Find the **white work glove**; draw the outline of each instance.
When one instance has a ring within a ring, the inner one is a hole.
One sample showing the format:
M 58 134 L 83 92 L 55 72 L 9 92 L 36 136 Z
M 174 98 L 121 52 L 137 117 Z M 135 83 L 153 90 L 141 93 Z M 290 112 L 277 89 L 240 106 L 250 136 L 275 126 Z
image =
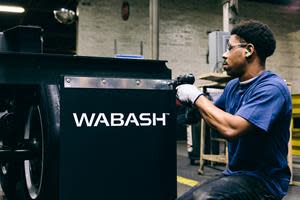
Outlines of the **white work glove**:
M 203 94 L 196 86 L 189 84 L 183 84 L 176 87 L 177 91 L 177 98 L 182 102 L 186 103 L 190 103 L 194 104 L 196 100 L 197 100 L 199 96 L 203 95 Z

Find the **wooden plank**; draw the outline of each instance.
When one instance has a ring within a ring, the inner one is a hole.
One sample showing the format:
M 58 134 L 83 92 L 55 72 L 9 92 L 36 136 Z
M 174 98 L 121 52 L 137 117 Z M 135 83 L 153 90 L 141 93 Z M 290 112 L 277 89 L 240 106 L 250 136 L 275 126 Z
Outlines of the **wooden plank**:
M 295 104 L 297 105 L 293 104 L 292 105 L 292 111 L 299 110 L 300 108 L 300 104 Z M 299 116 L 299 113 L 294 113 L 293 111 L 293 114 L 298 114 Z
M 293 114 L 300 114 L 300 108 L 293 108 L 292 110 Z
M 292 152 L 293 155 L 299 155 L 300 157 L 300 150 L 297 150 L 293 149 Z
M 204 160 L 208 160 L 210 161 L 222 163 L 226 164 L 227 162 L 227 160 L 226 155 L 212 155 L 204 154 L 203 157 Z
M 300 182 L 298 181 L 292 181 L 292 185 L 296 186 L 300 186 Z
M 211 141 L 225 142 L 226 144 L 227 140 L 226 139 L 220 138 L 211 137 Z
M 300 164 L 295 164 L 294 162 L 293 167 L 299 169 L 300 169 Z
M 224 88 L 226 84 L 227 83 L 220 83 L 211 81 L 209 82 L 204 83 L 200 83 L 196 86 L 198 86 L 198 88 L 208 87 L 213 88 L 217 88 L 215 87 L 220 88 Z
M 300 104 L 300 97 L 298 96 L 292 95 L 292 104 Z
M 293 135 L 297 135 L 295 134 L 300 133 L 300 128 L 293 128 L 292 131 Z
M 294 136 L 293 134 L 293 140 L 300 140 L 300 136 L 298 135 Z
M 232 79 L 232 77 L 228 76 L 229 75 L 223 73 L 219 73 L 211 72 L 212 73 L 203 74 L 198 77 L 199 79 L 212 81 L 220 83 L 225 83 Z
M 300 102 L 300 99 L 293 99 L 292 97 L 292 104 L 295 105 L 293 104 L 298 104 L 299 106 Z
M 292 144 L 293 148 L 295 146 L 300 146 L 300 140 L 292 140 Z

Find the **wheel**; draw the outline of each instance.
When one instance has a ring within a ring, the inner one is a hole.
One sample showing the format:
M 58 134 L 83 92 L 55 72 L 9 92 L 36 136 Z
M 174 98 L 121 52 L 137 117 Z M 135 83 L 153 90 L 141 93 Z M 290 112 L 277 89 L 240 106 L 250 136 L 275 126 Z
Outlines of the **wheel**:
M 59 93 L 57 85 L 47 85 L 40 88 L 37 94 L 37 101 L 32 104 L 29 109 L 25 126 L 23 137 L 24 140 L 31 141 L 31 146 L 34 153 L 34 158 L 30 160 L 25 160 L 23 163 L 23 169 L 21 173 L 22 178 L 17 184 L 17 200 L 53 200 L 58 199 L 58 158 L 59 144 L 60 114 Z
M 27 192 L 31 199 L 36 199 L 40 195 L 41 191 L 42 183 L 44 176 L 44 139 L 42 118 L 40 109 L 39 105 L 34 105 L 30 108 L 28 116 L 28 120 L 25 127 L 24 135 L 24 139 L 32 141 L 36 146 L 36 150 L 35 148 L 36 154 L 33 160 L 25 160 L 23 164 L 24 166 L 24 175 Z

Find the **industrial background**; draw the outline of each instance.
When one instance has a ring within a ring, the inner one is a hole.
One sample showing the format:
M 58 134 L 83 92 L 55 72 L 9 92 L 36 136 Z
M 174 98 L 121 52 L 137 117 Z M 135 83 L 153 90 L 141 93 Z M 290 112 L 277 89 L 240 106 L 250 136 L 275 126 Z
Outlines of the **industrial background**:
M 23 14 L 0 13 L 0 31 L 18 25 L 40 25 L 44 30 L 44 53 L 60 53 L 75 54 L 87 56 L 99 56 L 110 57 L 116 54 L 131 54 L 138 55 L 142 54 L 146 58 L 151 58 L 150 50 L 149 9 L 149 0 L 129 0 L 130 10 L 129 19 L 123 20 L 121 14 L 122 0 L 59 0 L 55 1 L 41 0 L 36 1 L 28 0 L 2 0 L 4 4 L 20 5 L 27 9 Z M 173 77 L 186 73 L 192 73 L 196 75 L 211 72 L 213 68 L 207 63 L 208 45 L 208 31 L 223 30 L 223 0 L 164 0 L 159 2 L 159 59 L 168 60 L 168 67 L 172 69 Z M 300 0 L 238 0 L 239 19 L 256 19 L 267 23 L 275 33 L 277 40 L 277 48 L 273 56 L 267 60 L 267 68 L 277 73 L 294 86 L 298 84 L 300 80 L 299 52 L 300 44 Z M 75 23 L 69 24 L 62 24 L 56 21 L 53 16 L 53 9 L 67 8 L 76 11 L 78 17 Z M 300 93 L 300 87 L 293 87 L 292 93 Z
M 124 56 L 153 59 L 151 41 L 151 0 L 26 0 L 0 0 L 7 5 L 18 5 L 25 8 L 25 13 L 0 13 L 0 32 L 18 25 L 27 25 L 38 26 L 43 29 L 43 53 L 71 55 L 73 60 L 77 56 L 88 56 L 81 60 L 80 66 L 85 65 L 86 60 L 92 61 L 94 57 L 113 57 Z M 208 62 L 209 52 L 209 33 L 218 30 L 222 32 L 224 19 L 224 4 L 233 1 L 223 0 L 160 0 L 158 5 L 159 19 L 158 60 L 167 60 L 167 65 L 172 71 L 172 79 L 180 75 L 191 73 L 196 75 L 196 85 L 201 85 L 203 80 L 197 78 L 202 75 L 213 72 L 212 64 Z M 267 59 L 267 69 L 275 72 L 288 82 L 292 88 L 293 100 L 293 123 L 291 127 L 293 138 L 292 142 L 293 168 L 294 175 L 291 189 L 286 199 L 292 200 L 299 199 L 300 186 L 300 89 L 299 85 L 300 79 L 300 0 L 238 0 L 236 7 L 238 15 L 234 20 L 253 19 L 261 21 L 269 25 L 274 32 L 277 40 L 277 47 L 274 55 Z M 177 151 L 177 194 L 180 195 L 196 184 L 200 183 L 224 169 L 224 164 L 214 164 L 207 162 L 213 168 L 206 168 L 205 175 L 198 176 L 199 163 L 192 160 L 187 150 L 187 144 L 190 136 L 194 140 L 193 149 L 199 153 L 199 144 L 195 145 L 195 141 L 199 141 L 199 124 L 194 126 L 187 126 L 176 127 Z M 73 10 L 76 14 L 70 23 L 61 23 L 55 19 L 53 11 L 58 11 L 62 8 Z M 129 13 L 124 13 L 124 2 L 129 8 Z M 150 69 L 144 70 L 145 76 L 151 76 Z M 225 148 L 225 144 L 221 143 L 219 149 Z M 166 75 L 156 74 L 158 77 Z
M 208 46 L 208 31 L 223 30 L 223 24 L 222 1 L 218 0 L 162 0 L 160 4 L 159 14 L 160 18 L 159 58 L 168 61 L 168 66 L 172 71 L 174 77 L 187 73 L 192 73 L 198 75 L 213 71 L 206 61 Z M 146 58 L 150 58 L 149 42 L 150 38 L 149 31 L 149 0 L 130 0 L 130 17 L 127 21 L 122 20 L 120 11 L 123 0 L 81 0 L 78 5 L 79 16 L 78 31 L 78 40 L 77 53 L 80 55 L 103 56 L 114 56 L 115 53 L 134 54 L 140 54 L 141 50 L 141 41 L 143 44 L 143 53 Z M 300 19 L 300 1 L 296 0 L 291 3 L 285 4 L 279 4 L 285 1 L 259 1 L 239 0 L 239 6 L 240 19 L 256 19 L 265 22 L 271 27 L 275 34 L 277 39 L 277 46 L 275 54 L 267 60 L 267 69 L 277 73 L 295 86 L 299 84 L 300 78 Z M 300 93 L 300 87 L 293 87 L 292 93 Z

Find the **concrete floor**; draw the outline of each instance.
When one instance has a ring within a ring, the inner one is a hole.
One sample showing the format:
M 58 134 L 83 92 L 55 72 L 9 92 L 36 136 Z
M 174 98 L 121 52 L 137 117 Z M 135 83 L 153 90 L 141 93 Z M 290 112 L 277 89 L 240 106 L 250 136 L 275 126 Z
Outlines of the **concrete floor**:
M 177 143 L 177 174 L 178 176 L 199 182 L 200 184 L 206 180 L 217 174 L 221 173 L 224 168 L 224 166 L 217 166 L 214 168 L 208 167 L 204 167 L 204 175 L 198 175 L 198 169 L 199 167 L 195 165 L 190 165 L 190 161 L 188 157 L 186 146 L 186 143 L 181 141 Z M 283 199 L 286 200 L 299 200 L 300 198 L 300 187 L 298 186 L 290 186 L 288 193 L 288 195 Z M 177 184 L 177 190 L 178 196 L 181 196 L 184 192 L 188 191 L 191 187 L 186 184 L 178 183 Z M 294 170 L 295 174 L 295 177 L 298 178 L 300 174 L 300 171 Z

